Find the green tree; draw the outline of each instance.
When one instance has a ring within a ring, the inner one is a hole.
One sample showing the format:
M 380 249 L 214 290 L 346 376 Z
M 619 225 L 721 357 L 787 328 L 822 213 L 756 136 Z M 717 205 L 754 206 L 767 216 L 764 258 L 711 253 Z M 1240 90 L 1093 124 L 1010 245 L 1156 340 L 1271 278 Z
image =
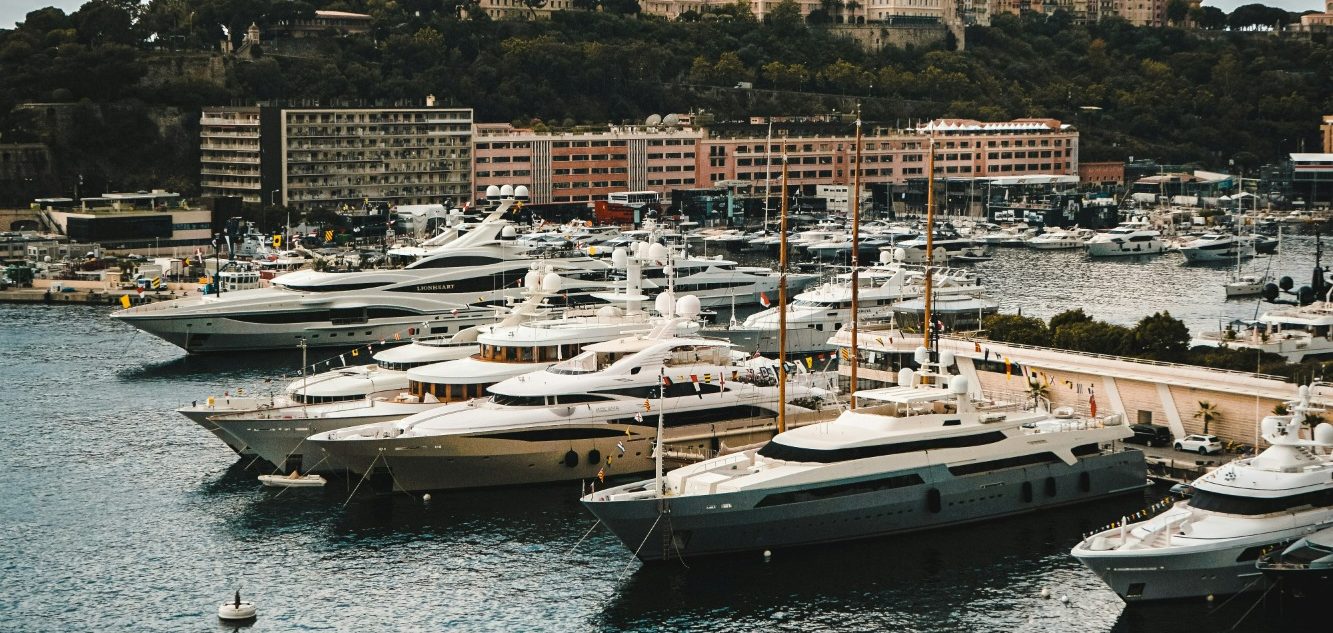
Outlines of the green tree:
M 766 21 L 774 30 L 776 34 L 783 36 L 793 36 L 805 30 L 804 22 L 799 4 L 794 0 L 782 0 L 772 7 L 767 16 Z
M 1188 329 L 1183 322 L 1170 316 L 1169 312 L 1163 311 L 1141 319 L 1132 331 L 1130 353 L 1136 357 L 1175 362 L 1183 360 L 1189 345 L 1190 338 Z
M 1168 0 L 1165 9 L 1165 17 L 1169 23 L 1179 26 L 1186 18 L 1189 12 L 1190 6 L 1187 0 Z
M 1082 308 L 1076 308 L 1071 310 L 1067 310 L 1051 317 L 1048 322 L 1049 331 L 1054 332 L 1063 327 L 1076 324 L 1089 323 L 1094 320 L 1084 312 Z
M 1049 332 L 1045 323 L 1041 319 L 1009 314 L 996 314 L 985 318 L 983 322 L 983 328 L 989 338 L 998 341 L 1029 345 L 1045 345 L 1049 343 Z

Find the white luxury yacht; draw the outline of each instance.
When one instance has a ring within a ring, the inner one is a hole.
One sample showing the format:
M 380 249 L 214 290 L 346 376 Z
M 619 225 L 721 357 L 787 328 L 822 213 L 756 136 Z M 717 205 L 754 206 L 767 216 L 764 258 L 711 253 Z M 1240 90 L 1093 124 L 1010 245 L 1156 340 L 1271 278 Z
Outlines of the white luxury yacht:
M 248 456 L 254 453 L 244 442 L 225 432 L 210 419 L 214 417 L 284 409 L 295 406 L 361 401 L 376 393 L 406 389 L 408 385 L 407 369 L 465 357 L 476 352 L 476 328 L 470 328 L 453 336 L 418 339 L 406 345 L 386 348 L 373 354 L 374 364 L 346 366 L 292 380 L 281 394 L 245 395 L 242 390 L 233 395 L 229 390 L 220 396 L 212 395 L 176 410 L 215 435 L 235 451 Z M 351 352 L 340 355 L 344 363 Z
M 1267 588 L 1256 561 L 1262 554 L 1283 548 L 1295 540 L 1333 525 L 1333 461 L 1328 452 L 1333 446 L 1333 425 L 1323 421 L 1313 428 L 1313 439 L 1302 439 L 1303 426 L 1309 415 L 1323 412 L 1310 404 L 1310 387 L 1301 386 L 1298 401 L 1289 404 L 1291 414 L 1265 417 L 1259 426 L 1269 447 L 1255 457 L 1231 461 L 1194 481 L 1192 495 L 1165 512 L 1144 521 L 1129 523 L 1122 518 L 1121 525 L 1093 534 L 1074 547 L 1071 554 L 1099 575 L 1115 592 L 1128 602 L 1225 595 Z
M 850 273 L 843 273 L 833 280 L 796 295 L 786 309 L 787 333 L 787 352 L 794 354 L 828 351 L 834 347 L 828 343 L 829 338 L 851 318 L 851 290 Z M 893 263 L 868 268 L 859 275 L 858 310 L 862 324 L 888 320 L 893 316 L 895 303 L 920 297 L 924 289 L 924 269 Z M 780 306 L 775 306 L 749 316 L 741 323 L 706 328 L 706 334 L 728 338 L 742 350 L 769 354 L 778 353 Z M 936 295 L 976 294 L 981 291 L 975 274 L 964 270 L 935 267 L 934 271 Z
M 597 479 L 652 471 L 654 460 L 651 446 L 660 412 L 667 431 L 664 442 L 672 451 L 714 454 L 726 445 L 744 445 L 771 437 L 777 406 L 776 373 L 771 367 L 750 362 L 723 341 L 676 334 L 681 322 L 698 313 L 697 300 L 685 295 L 675 307 L 681 316 L 668 319 L 646 334 L 585 346 L 580 354 L 540 371 L 503 381 L 489 388 L 493 397 L 452 404 L 391 423 L 361 426 L 312 436 L 305 441 L 323 451 L 332 464 L 396 489 L 413 491 Z M 829 392 L 794 380 L 787 387 L 787 411 L 805 412 Z M 807 373 L 793 378 L 824 378 Z
M 1039 402 L 1034 410 L 973 394 L 965 378 L 903 369 L 896 387 L 857 393 L 862 408 L 843 412 L 837 419 L 785 431 L 764 446 L 676 469 L 653 479 L 607 489 L 582 497 L 583 504 L 641 559 L 647 561 L 836 542 L 968 523 L 1092 500 L 1145 487 L 1143 453 L 1121 448 L 1120 440 L 1133 435 L 1118 414 L 1100 417 L 1065 411 L 1053 415 Z M 953 358 L 947 351 L 933 364 L 922 347 L 915 356 L 923 368 L 949 367 Z
M 610 304 L 594 309 L 565 309 L 560 318 L 553 318 L 541 301 L 560 292 L 560 277 L 549 272 L 543 279 L 537 271 L 530 272 L 526 283 L 529 293 L 527 300 L 499 323 L 475 328 L 471 353 L 442 362 L 420 365 L 406 371 L 392 389 L 381 390 L 358 399 L 311 406 L 295 403 L 290 406 L 208 418 L 210 422 L 247 449 L 284 470 L 316 471 L 329 470 L 302 440 L 311 435 L 371 423 L 396 420 L 449 403 L 483 397 L 487 388 L 503 380 L 546 368 L 564 358 L 578 354 L 585 345 L 604 341 L 652 327 L 648 314 L 642 310 L 638 286 L 640 258 L 627 258 L 623 252 L 615 254 L 616 265 L 631 270 L 625 293 L 602 297 L 611 300 L 625 300 L 625 309 Z M 681 333 L 691 334 L 697 331 L 697 325 L 687 320 L 677 324 Z
M 1299 363 L 1306 358 L 1333 354 L 1333 300 L 1327 297 L 1304 306 L 1286 306 L 1262 314 L 1257 321 L 1239 322 L 1222 330 L 1201 333 L 1192 344 L 1242 349 L 1249 349 L 1282 355 L 1290 363 Z
M 1141 255 L 1162 253 L 1166 250 L 1166 246 L 1157 230 L 1152 229 L 1146 222 L 1137 221 L 1124 223 L 1104 233 L 1097 233 L 1085 243 L 1087 255 L 1095 257 Z
M 422 328 L 430 334 L 446 334 L 493 321 L 493 309 L 480 305 L 519 295 L 534 254 L 514 243 L 515 228 L 505 217 L 516 201 L 507 197 L 476 229 L 448 243 L 405 268 L 339 273 L 296 271 L 274 279 L 272 287 L 246 291 L 194 296 L 117 311 L 112 316 L 190 351 L 201 352 L 289 348 L 304 338 L 310 347 L 355 346 L 404 335 L 410 329 Z M 580 254 L 544 259 L 545 265 L 558 267 L 565 293 L 580 298 L 586 291 L 608 287 L 605 276 L 610 264 Z
M 1223 233 L 1208 233 L 1181 246 L 1179 250 L 1188 262 L 1234 262 L 1240 259 L 1253 258 L 1256 254 L 1254 239 L 1250 236 L 1240 236 Z
M 1025 244 L 1031 248 L 1041 250 L 1080 249 L 1092 235 L 1092 231 L 1075 227 L 1070 229 L 1063 229 L 1057 228 L 1049 230 L 1028 240 Z

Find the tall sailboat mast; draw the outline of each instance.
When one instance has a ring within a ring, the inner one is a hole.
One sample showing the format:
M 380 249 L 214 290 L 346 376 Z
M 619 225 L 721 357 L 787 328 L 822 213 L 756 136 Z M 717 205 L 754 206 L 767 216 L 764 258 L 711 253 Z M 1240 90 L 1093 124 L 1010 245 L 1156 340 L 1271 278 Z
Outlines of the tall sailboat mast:
M 777 430 L 780 434 L 786 430 L 786 369 L 787 317 L 786 313 L 787 297 L 787 265 L 788 251 L 787 232 L 788 210 L 788 161 L 785 151 L 782 156 L 782 176 L 780 212 L 780 248 L 779 303 L 778 307 L 779 321 L 778 413 Z
M 924 291 L 923 332 L 926 338 L 925 342 L 928 349 L 934 349 L 933 340 L 932 298 L 933 290 L 933 227 L 935 207 L 934 192 L 935 187 L 934 180 L 935 148 L 934 130 L 932 126 L 928 143 L 927 188 L 927 208 L 925 232 L 926 236 L 925 282 Z
M 850 390 L 849 402 L 851 410 L 856 408 L 855 394 L 858 388 L 858 328 L 859 314 L 858 310 L 859 288 L 859 222 L 860 208 L 859 199 L 862 141 L 861 143 L 862 124 L 859 107 L 856 120 L 855 153 L 851 194 L 849 198 L 851 213 L 851 228 L 852 236 L 850 261 L 851 265 L 851 303 Z

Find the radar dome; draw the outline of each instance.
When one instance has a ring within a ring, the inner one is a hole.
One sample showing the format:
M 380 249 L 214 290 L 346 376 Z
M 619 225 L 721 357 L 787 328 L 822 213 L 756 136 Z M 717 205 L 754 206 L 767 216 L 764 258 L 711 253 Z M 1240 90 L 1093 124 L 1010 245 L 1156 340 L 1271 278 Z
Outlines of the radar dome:
M 541 277 L 541 273 L 536 270 L 531 270 L 525 275 L 524 282 L 524 286 L 530 290 L 535 291 L 540 289 Z
M 906 260 L 907 256 L 906 250 L 900 247 L 895 249 L 893 255 L 895 261 L 902 262 Z
M 674 303 L 674 299 L 670 292 L 662 292 L 656 297 L 654 305 L 656 310 L 663 315 L 667 315 L 671 314 Z
M 1279 429 L 1285 423 L 1285 416 L 1265 416 L 1260 423 L 1261 435 L 1266 437 L 1276 435 Z
M 622 312 L 618 307 L 609 305 L 598 308 L 597 312 L 597 316 L 601 318 L 605 318 L 609 319 L 621 316 Z
M 888 251 L 880 251 L 879 262 L 885 264 L 891 263 L 892 261 L 893 254 Z
M 904 387 L 915 387 L 915 372 L 909 368 L 904 368 L 899 370 L 897 378 L 897 385 Z
M 519 200 L 528 200 L 530 196 L 529 189 L 524 185 L 520 185 L 514 188 L 514 197 Z
M 699 299 L 693 295 L 686 295 L 679 298 L 676 303 L 676 308 L 679 315 L 691 318 L 697 316 L 701 310 L 701 304 Z
M 969 384 L 967 378 L 963 376 L 953 376 L 949 381 L 949 388 L 950 392 L 956 395 L 963 395 L 968 393 L 969 389 Z
M 1333 424 L 1326 422 L 1316 425 L 1313 432 L 1314 441 L 1325 446 L 1333 446 Z
M 668 249 L 663 245 L 659 243 L 654 243 L 647 249 L 648 257 L 646 258 L 656 261 L 665 261 L 669 254 Z
M 499 194 L 501 198 L 512 198 L 514 194 L 514 190 L 512 185 L 507 184 L 500 187 L 500 194 Z
M 628 259 L 628 255 L 626 249 L 623 247 L 616 247 L 612 253 L 612 259 L 614 268 L 622 269 L 627 267 Z
M 645 125 L 650 126 L 656 126 L 662 123 L 662 117 L 657 114 L 651 114 L 646 118 Z
M 495 185 L 489 185 L 486 190 L 486 199 L 497 199 L 500 195 L 500 188 Z
M 502 228 L 501 235 L 502 238 L 515 238 L 517 234 L 516 229 L 512 226 L 506 226 Z
M 917 347 L 914 351 L 913 356 L 914 360 L 919 366 L 929 362 L 929 350 L 924 347 Z
M 542 281 L 542 288 L 544 291 L 553 293 L 561 290 L 563 279 L 556 273 L 552 272 L 546 274 Z
M 952 367 L 955 363 L 955 354 L 951 351 L 944 351 L 940 353 L 940 364 L 944 367 Z
M 680 124 L 680 118 L 678 114 L 672 113 L 664 116 L 661 121 L 663 125 L 668 126 L 676 126 Z

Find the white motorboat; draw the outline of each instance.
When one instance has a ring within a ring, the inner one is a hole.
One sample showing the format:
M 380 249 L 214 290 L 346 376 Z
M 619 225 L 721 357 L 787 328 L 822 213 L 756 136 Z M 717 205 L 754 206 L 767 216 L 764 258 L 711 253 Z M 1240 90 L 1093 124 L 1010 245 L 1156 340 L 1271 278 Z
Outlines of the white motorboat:
M 1057 250 L 1082 248 L 1087 240 L 1092 236 L 1092 230 L 1074 228 L 1070 229 L 1062 229 L 1056 228 L 1033 237 L 1027 241 L 1026 245 L 1031 248 L 1039 250 Z
M 1160 232 L 1149 227 L 1146 222 L 1128 222 L 1106 232 L 1094 234 L 1085 244 L 1087 255 L 1094 257 L 1127 256 L 1155 254 L 1165 252 L 1166 246 L 1162 240 Z
M 514 244 L 514 228 L 504 217 L 515 200 L 507 198 L 481 225 L 404 268 L 340 273 L 297 271 L 277 277 L 269 288 L 193 296 L 114 311 L 111 316 L 193 352 L 289 348 L 304 339 L 310 347 L 353 346 L 418 334 L 447 334 L 495 320 L 491 308 L 476 304 L 498 303 L 521 294 L 523 279 L 534 263 L 528 249 Z M 605 279 L 610 264 L 579 254 L 544 258 L 543 266 L 559 268 L 565 293 L 577 299 L 610 286 Z
M 1333 354 L 1333 301 L 1327 296 L 1308 305 L 1283 307 L 1263 313 L 1257 321 L 1232 323 L 1222 330 L 1205 332 L 1197 336 L 1193 344 L 1240 349 L 1248 349 L 1281 355 L 1292 363 L 1298 363 L 1308 357 L 1318 357 Z
M 1240 236 L 1223 233 L 1209 233 L 1181 245 L 1180 250 L 1187 262 L 1231 262 L 1240 259 L 1253 258 L 1256 254 L 1254 239 L 1250 236 Z
M 743 445 L 771 437 L 777 408 L 775 372 L 766 366 L 756 367 L 722 340 L 676 335 L 680 322 L 697 314 L 698 304 L 687 296 L 678 301 L 679 317 L 668 320 L 647 334 L 585 346 L 580 354 L 542 370 L 492 385 L 492 398 L 458 403 L 390 423 L 361 426 L 312 436 L 305 441 L 323 451 L 332 464 L 396 489 L 414 491 L 599 479 L 649 471 L 654 465 L 651 444 L 659 411 L 669 430 L 663 441 L 669 451 L 711 456 L 722 444 Z M 804 412 L 830 392 L 793 380 L 787 389 L 789 412 Z
M 1266 589 L 1266 582 L 1255 562 L 1264 553 L 1281 549 L 1296 540 L 1333 525 L 1333 461 L 1327 452 L 1333 447 L 1333 426 L 1324 421 L 1314 428 L 1313 439 L 1302 439 L 1302 425 L 1310 415 L 1323 412 L 1310 404 L 1310 387 L 1300 387 L 1299 400 L 1290 404 L 1291 414 L 1266 416 L 1260 425 L 1264 439 L 1271 445 L 1255 457 L 1231 461 L 1192 482 L 1193 493 L 1166 511 L 1138 523 L 1121 518 L 1118 526 L 1091 534 L 1072 549 L 1072 555 L 1102 578 L 1122 599 L 1131 602 L 1226 595 Z
M 1232 274 L 1230 279 L 1224 285 L 1224 292 L 1227 297 L 1251 296 L 1261 294 L 1265 286 L 1273 281 L 1271 276 L 1266 273 L 1261 274 L 1249 273 Z
M 857 393 L 861 408 L 844 412 L 835 420 L 788 430 L 760 448 L 718 457 L 661 474 L 653 479 L 606 489 L 584 496 L 581 502 L 642 560 L 650 561 L 828 543 L 944 527 L 1095 500 L 1145 487 L 1143 453 L 1122 448 L 1119 441 L 1132 435 L 1119 416 L 1055 415 L 1041 407 L 1031 410 L 974 392 L 964 377 L 931 373 L 921 376 L 905 369 L 896 387 Z M 929 362 L 922 348 L 916 356 L 927 369 L 953 365 L 947 352 L 938 364 Z

